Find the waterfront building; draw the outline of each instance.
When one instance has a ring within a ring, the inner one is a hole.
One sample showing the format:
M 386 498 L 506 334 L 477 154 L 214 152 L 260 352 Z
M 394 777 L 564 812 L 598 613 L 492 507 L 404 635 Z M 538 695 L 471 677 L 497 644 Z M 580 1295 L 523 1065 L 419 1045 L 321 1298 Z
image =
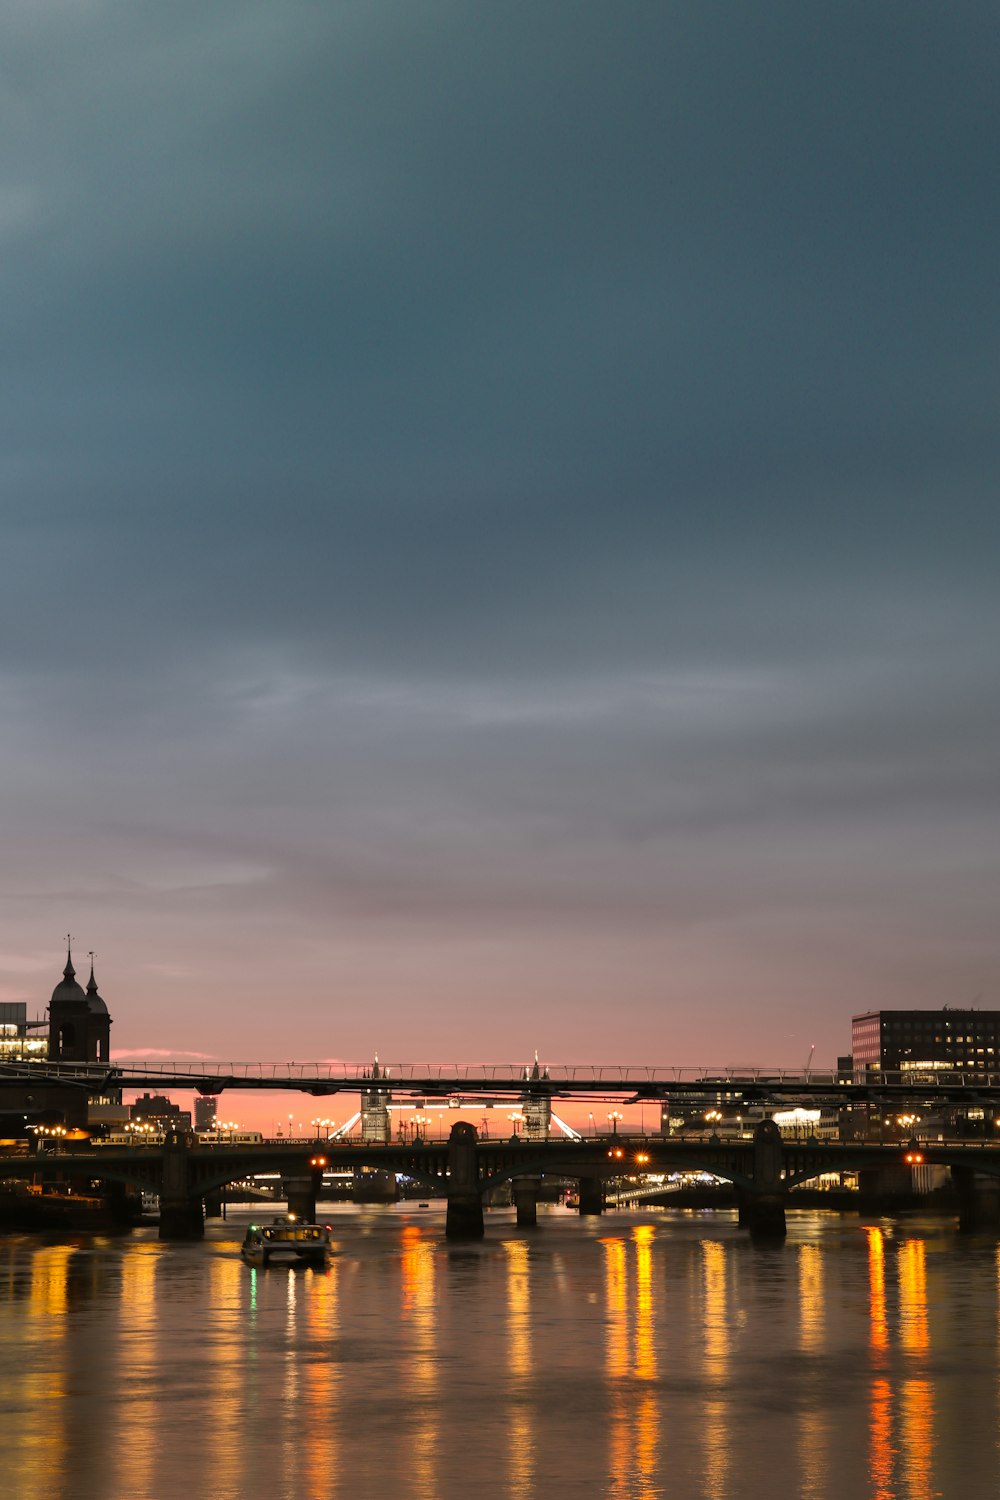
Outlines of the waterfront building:
M 946 1071 L 987 1074 L 1000 1071 L 1000 1011 L 944 1008 L 937 1010 L 891 1010 L 869 1011 L 852 1017 L 852 1064 L 855 1077 L 862 1078 L 867 1072 L 883 1070 L 931 1074 Z

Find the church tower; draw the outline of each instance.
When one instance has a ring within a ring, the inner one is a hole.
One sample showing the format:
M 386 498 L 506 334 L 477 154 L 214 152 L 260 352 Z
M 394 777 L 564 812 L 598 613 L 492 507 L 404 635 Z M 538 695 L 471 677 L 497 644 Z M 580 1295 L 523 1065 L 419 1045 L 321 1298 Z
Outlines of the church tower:
M 62 980 L 54 989 L 49 1006 L 49 1057 L 51 1061 L 76 1062 L 107 1062 L 109 1057 L 111 1019 L 95 980 L 92 955 L 90 977 L 85 991 L 77 981 L 68 939 L 67 960 Z

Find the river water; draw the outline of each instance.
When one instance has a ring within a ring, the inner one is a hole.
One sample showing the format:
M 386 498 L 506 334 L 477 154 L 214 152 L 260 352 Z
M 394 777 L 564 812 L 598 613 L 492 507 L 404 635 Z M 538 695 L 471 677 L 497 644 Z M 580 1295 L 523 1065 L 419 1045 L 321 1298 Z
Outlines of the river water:
M 691 1500 L 890 1500 L 993 1496 L 1000 1457 L 1000 1255 L 995 1238 L 959 1237 L 949 1220 L 863 1223 L 849 1215 L 795 1213 L 784 1245 L 755 1245 L 726 1213 L 611 1214 L 589 1221 L 559 1207 L 540 1211 L 538 1229 L 518 1231 L 510 1211 L 492 1211 L 482 1243 L 449 1246 L 438 1207 L 338 1208 L 329 1211 L 338 1253 L 327 1271 L 247 1268 L 237 1252 L 248 1213 L 210 1226 L 204 1244 L 159 1244 L 152 1228 L 121 1236 L 0 1237 L 0 1490 L 12 1500 L 333 1500 L 444 1500 L 578 1496 Z

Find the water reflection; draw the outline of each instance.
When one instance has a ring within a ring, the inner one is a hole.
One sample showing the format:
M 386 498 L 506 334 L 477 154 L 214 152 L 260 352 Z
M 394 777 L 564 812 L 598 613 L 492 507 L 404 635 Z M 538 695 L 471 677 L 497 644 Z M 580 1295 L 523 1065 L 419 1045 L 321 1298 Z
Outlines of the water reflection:
M 208 1359 L 209 1454 L 220 1491 L 238 1493 L 243 1478 L 241 1433 L 244 1421 L 242 1368 L 241 1307 L 246 1270 L 242 1262 L 231 1257 L 214 1256 L 210 1269 L 211 1316 L 204 1343 Z
M 828 1470 L 827 1436 L 828 1411 L 822 1385 L 822 1374 L 817 1378 L 816 1369 L 807 1364 L 804 1378 L 808 1385 L 808 1397 L 800 1403 L 798 1445 L 801 1500 L 820 1500 L 825 1495 Z M 799 1339 L 803 1355 L 814 1359 L 826 1351 L 827 1337 L 823 1254 L 816 1244 L 803 1244 L 798 1253 Z
M 339 1264 L 334 1260 L 325 1273 L 310 1273 L 306 1314 L 310 1339 L 311 1355 L 304 1370 L 305 1396 L 305 1431 L 303 1437 L 305 1472 L 303 1494 L 311 1500 L 332 1500 L 339 1494 L 341 1475 L 339 1456 L 339 1408 L 341 1363 L 334 1355 L 338 1333 Z
M 932 1385 L 926 1369 L 929 1347 L 926 1262 L 926 1246 L 923 1240 L 909 1239 L 900 1246 L 898 1261 L 901 1345 L 915 1370 L 904 1379 L 900 1404 L 900 1447 L 904 1480 L 910 1500 L 931 1500 L 933 1493 L 934 1405 Z
M 25 1319 L 20 1335 L 32 1360 L 13 1403 L 4 1390 L 4 1409 L 19 1411 L 20 1421 L 4 1423 L 4 1488 L 22 1500 L 46 1500 L 68 1464 L 67 1351 L 65 1346 L 69 1264 L 75 1249 L 63 1245 L 39 1247 L 33 1256 Z M 14 1351 L 4 1348 L 8 1358 Z
M 422 1229 L 414 1225 L 406 1225 L 402 1232 L 402 1313 L 404 1329 L 408 1328 L 412 1335 L 408 1368 L 409 1392 L 414 1421 L 410 1462 L 418 1494 L 433 1496 L 437 1490 L 436 1455 L 438 1416 L 436 1400 L 437 1369 L 435 1355 L 435 1269 L 434 1248 Z
M 151 1494 L 159 1456 L 158 1400 L 163 1400 L 159 1383 L 160 1355 L 159 1341 L 160 1311 L 157 1301 L 157 1273 L 162 1257 L 158 1244 L 140 1243 L 122 1260 L 118 1305 L 120 1364 L 121 1378 L 112 1414 L 118 1425 L 111 1451 L 116 1457 L 122 1493 Z
M 603 1239 L 606 1313 L 605 1365 L 610 1409 L 608 1456 L 609 1494 L 645 1500 L 654 1495 L 661 1438 L 661 1417 L 658 1391 L 642 1384 L 654 1381 L 657 1373 L 653 1285 L 652 1247 L 655 1229 L 649 1224 L 635 1226 L 628 1240 L 619 1237 Z
M 508 1405 L 510 1428 L 509 1455 L 509 1494 L 519 1500 L 533 1491 L 535 1468 L 535 1439 L 534 1412 L 530 1382 L 532 1370 L 532 1338 L 530 1300 L 530 1272 L 528 1250 L 523 1241 L 511 1240 L 504 1244 L 507 1260 L 507 1343 Z
M 731 1334 L 728 1303 L 728 1265 L 726 1248 L 718 1242 L 703 1243 L 703 1279 L 706 1392 L 704 1423 L 705 1493 L 712 1500 L 724 1500 L 728 1493 L 730 1461 L 730 1449 L 725 1391 L 730 1375 Z
M 892 1500 L 894 1457 L 892 1434 L 893 1419 L 891 1385 L 885 1374 L 876 1374 L 871 1383 L 869 1426 L 869 1464 L 872 1500 Z M 882 1371 L 888 1363 L 889 1335 L 886 1306 L 885 1265 L 885 1235 L 878 1226 L 867 1226 L 869 1305 L 869 1339 L 871 1363 L 876 1371 Z
M 786 1493 L 815 1500 L 917 1500 L 993 1493 L 997 1452 L 994 1419 L 1000 1412 L 1000 1251 L 960 1242 L 947 1225 L 901 1231 L 826 1218 L 793 1221 L 785 1249 L 760 1251 L 715 1219 L 609 1216 L 596 1230 L 555 1216 L 529 1237 L 494 1219 L 483 1246 L 458 1257 L 444 1247 L 440 1225 L 401 1211 L 342 1218 L 341 1254 L 328 1273 L 248 1269 L 239 1261 L 236 1225 L 200 1246 L 163 1246 L 139 1235 L 117 1241 L 0 1243 L 0 1404 L 4 1415 L 3 1494 L 25 1500 L 170 1500 L 264 1494 L 287 1500 L 466 1500 L 532 1500 L 579 1493 L 622 1500 L 769 1500 Z

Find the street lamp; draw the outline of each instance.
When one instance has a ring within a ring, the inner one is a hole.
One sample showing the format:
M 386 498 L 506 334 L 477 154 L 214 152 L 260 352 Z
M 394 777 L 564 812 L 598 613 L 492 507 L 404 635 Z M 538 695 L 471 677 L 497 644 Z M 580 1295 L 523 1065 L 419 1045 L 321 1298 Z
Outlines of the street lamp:
M 617 1131 L 618 1123 L 623 1117 L 622 1113 L 616 1110 L 609 1112 L 607 1117 L 612 1127 L 612 1133 L 617 1136 Z

